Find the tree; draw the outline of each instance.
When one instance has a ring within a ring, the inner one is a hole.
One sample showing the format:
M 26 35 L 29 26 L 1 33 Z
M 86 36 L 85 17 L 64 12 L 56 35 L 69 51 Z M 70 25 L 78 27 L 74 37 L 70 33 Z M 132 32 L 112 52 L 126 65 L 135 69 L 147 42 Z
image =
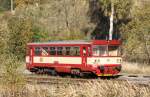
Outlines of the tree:
M 7 42 L 9 39 L 9 31 L 7 26 L 7 22 L 8 21 L 4 20 L 4 18 L 0 16 L 0 22 L 1 20 L 0 27 L 0 50 L 1 48 L 0 52 L 0 56 L 4 54 L 6 51 L 8 44 L 7 46 Z
M 41 1 L 43 0 L 15 0 L 15 4 L 18 6 L 26 5 L 31 4 L 33 4 Z
M 109 31 L 109 40 L 112 40 L 113 29 L 114 15 L 114 8 L 115 0 L 100 0 L 100 2 L 103 6 L 104 10 L 106 10 L 106 14 L 107 12 L 111 15 L 109 15 L 110 19 L 110 25 L 109 28 L 110 26 Z
M 32 18 L 32 19 L 34 22 L 33 27 L 38 28 L 39 33 L 48 33 L 47 39 L 45 40 L 58 40 L 78 39 L 82 39 L 86 37 L 84 34 L 85 33 L 86 33 L 90 30 L 88 29 L 93 27 L 94 26 L 90 23 L 90 19 L 88 16 L 88 4 L 89 4 L 87 0 L 45 0 L 45 2 L 40 1 L 39 6 L 36 6 L 31 4 L 24 6 L 20 8 L 16 8 L 16 15 L 26 17 Z M 52 36 L 54 37 L 51 37 Z
M 11 12 L 14 13 L 14 7 L 13 4 L 14 6 L 13 0 L 11 0 Z
M 122 26 L 122 30 L 121 30 L 123 34 L 123 36 L 122 36 L 125 42 L 124 43 L 124 55 L 126 59 L 127 57 L 127 60 L 131 61 L 135 61 L 145 63 L 150 63 L 150 50 L 149 52 L 150 46 L 150 23 L 149 25 L 150 19 L 150 8 L 149 6 L 145 6 L 143 7 L 137 8 L 134 13 L 132 20 L 126 25 Z
M 9 47 L 9 53 L 11 53 L 17 56 L 18 56 L 19 59 L 21 59 L 25 56 L 25 52 L 26 46 L 28 42 L 32 42 L 33 32 L 31 31 L 32 29 L 32 23 L 30 19 L 26 18 L 20 18 L 15 16 L 13 17 L 8 20 L 8 27 L 10 32 L 9 37 L 8 45 Z
M 10 10 L 10 3 L 11 5 L 10 0 L 0 0 L 0 11 L 3 11 Z
M 98 23 L 98 24 L 95 30 L 96 32 L 94 33 L 102 33 L 106 32 L 105 33 L 109 31 L 110 40 L 111 40 L 113 36 L 113 38 L 118 38 L 120 36 L 119 29 L 122 24 L 126 24 L 130 19 L 132 5 L 132 3 L 133 5 L 132 0 L 124 0 L 126 1 L 122 0 L 99 0 L 99 5 L 96 10 L 98 9 L 99 11 L 98 16 L 97 14 L 99 22 L 98 20 L 96 23 Z M 94 18 L 96 18 L 95 16 Z

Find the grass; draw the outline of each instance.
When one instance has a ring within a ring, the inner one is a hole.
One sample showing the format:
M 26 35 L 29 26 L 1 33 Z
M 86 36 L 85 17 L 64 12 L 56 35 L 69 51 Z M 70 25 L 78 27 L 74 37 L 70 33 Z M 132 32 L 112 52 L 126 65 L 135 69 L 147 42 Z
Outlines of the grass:
M 9 88 L 5 88 L 4 89 L 2 85 L 0 89 L 0 97 L 146 97 L 150 97 L 150 86 L 141 86 L 129 83 L 130 82 L 122 81 L 104 80 L 100 80 L 102 81 L 97 81 L 85 83 L 80 83 L 76 82 L 79 84 L 57 84 L 41 85 L 33 84 L 35 85 L 27 84 L 26 85 L 26 86 L 21 88 L 16 91 L 12 93 L 12 90 L 11 92 Z M 11 94 L 12 94 L 14 95 L 12 96 Z
M 6 90 L 5 91 L 4 95 L 2 95 L 2 97 L 16 97 L 16 95 L 22 91 L 22 87 L 25 86 L 25 82 L 26 83 L 24 79 L 24 75 L 23 77 L 22 73 L 20 73 L 18 69 L 21 64 L 21 61 L 20 63 L 16 56 L 10 55 L 8 56 L 6 56 L 0 57 L 1 63 L 2 61 L 2 66 L 0 68 L 2 70 L 1 75 L 2 77 L 0 79 L 0 85 L 1 85 L 0 89 L 4 90 L 2 89 Z M 6 93 L 7 96 L 5 96 Z M 1 97 L 1 95 L 0 96 Z
M 141 74 L 150 75 L 150 66 L 148 65 L 136 63 L 123 62 L 122 67 L 122 73 L 136 74 Z

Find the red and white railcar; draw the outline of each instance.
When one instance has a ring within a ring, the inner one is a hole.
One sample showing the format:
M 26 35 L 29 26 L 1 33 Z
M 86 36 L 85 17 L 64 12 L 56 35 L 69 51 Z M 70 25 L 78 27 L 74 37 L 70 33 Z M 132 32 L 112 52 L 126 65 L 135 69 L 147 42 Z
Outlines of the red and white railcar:
M 60 73 L 69 73 L 73 74 L 90 73 L 94 74 L 98 76 L 110 76 L 117 75 L 121 70 L 121 63 L 122 59 L 120 55 L 120 51 L 119 50 L 121 42 L 118 40 L 94 40 L 90 41 L 52 41 L 45 43 L 28 43 L 27 46 L 26 65 L 27 69 L 32 72 L 36 72 L 47 71 L 54 73 L 54 71 Z

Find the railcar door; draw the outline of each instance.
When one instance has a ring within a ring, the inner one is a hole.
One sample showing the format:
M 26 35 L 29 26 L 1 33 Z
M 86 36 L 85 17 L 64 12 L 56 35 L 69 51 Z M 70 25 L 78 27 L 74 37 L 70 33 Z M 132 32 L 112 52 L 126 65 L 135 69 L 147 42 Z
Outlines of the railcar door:
M 29 63 L 32 64 L 33 64 L 33 48 L 30 47 L 29 50 L 30 51 L 29 58 Z
M 32 47 L 27 47 L 26 52 L 26 67 L 29 69 L 33 62 L 33 51 Z
M 87 46 L 83 46 L 82 49 L 82 65 L 86 66 L 87 65 L 87 61 L 88 51 L 88 47 Z

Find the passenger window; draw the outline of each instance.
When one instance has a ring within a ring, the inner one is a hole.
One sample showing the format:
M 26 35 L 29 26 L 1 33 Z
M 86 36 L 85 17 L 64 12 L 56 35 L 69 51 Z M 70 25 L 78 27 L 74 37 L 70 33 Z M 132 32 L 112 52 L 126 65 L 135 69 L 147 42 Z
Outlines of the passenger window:
M 79 47 L 75 47 L 75 53 L 76 51 L 75 55 L 77 56 L 80 56 L 80 48 Z
M 49 51 L 50 55 L 56 55 L 56 51 L 55 47 L 50 47 L 50 53 Z
M 41 51 L 40 47 L 35 47 L 34 53 L 36 57 L 37 56 L 41 55 Z
M 70 55 L 70 47 L 66 47 L 66 54 L 64 55 Z
M 71 55 L 74 56 L 80 56 L 80 48 L 78 47 L 72 47 L 71 50 Z
M 58 47 L 57 50 L 57 55 L 62 55 L 62 53 L 63 47 Z
M 48 56 L 49 54 L 48 55 L 49 50 L 48 47 L 42 47 L 42 56 Z

